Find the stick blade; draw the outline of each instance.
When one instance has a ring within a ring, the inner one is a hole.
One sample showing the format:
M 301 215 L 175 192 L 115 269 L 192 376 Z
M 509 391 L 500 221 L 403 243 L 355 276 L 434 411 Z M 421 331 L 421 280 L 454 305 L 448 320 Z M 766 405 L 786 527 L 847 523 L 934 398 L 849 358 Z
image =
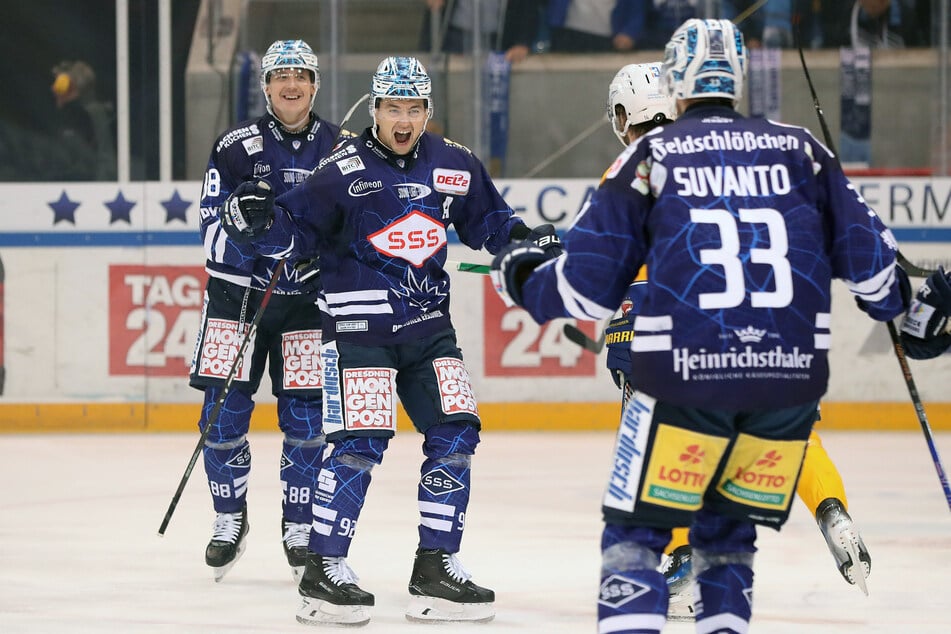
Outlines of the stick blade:
M 604 334 L 596 341 L 587 336 L 585 333 L 572 324 L 566 323 L 563 327 L 563 335 L 572 342 L 586 350 L 596 354 L 600 353 L 604 345 Z

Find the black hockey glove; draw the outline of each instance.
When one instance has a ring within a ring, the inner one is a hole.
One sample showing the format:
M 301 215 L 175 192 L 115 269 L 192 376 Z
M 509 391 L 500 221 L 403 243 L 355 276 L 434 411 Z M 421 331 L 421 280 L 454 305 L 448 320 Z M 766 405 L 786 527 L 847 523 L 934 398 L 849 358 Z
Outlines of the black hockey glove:
M 254 182 L 245 182 L 238 185 L 223 205 L 220 211 L 220 220 L 223 228 L 231 239 L 239 243 L 248 243 L 261 236 L 270 228 L 274 218 L 274 195 L 269 184 L 265 181 L 261 180 Z
M 491 267 L 490 275 L 496 291 L 507 306 L 523 306 L 522 287 L 529 276 L 538 266 L 554 257 L 549 255 L 542 249 L 527 241 L 510 244 L 494 257 Z
M 631 343 L 634 335 L 633 326 L 633 316 L 626 315 L 611 321 L 605 329 L 605 343 L 607 347 L 606 366 L 611 372 L 612 378 L 618 388 L 623 389 L 623 385 L 627 381 L 626 377 L 632 374 Z
M 903 319 L 901 327 L 901 342 L 908 357 L 916 359 L 930 359 L 943 354 L 951 345 L 951 276 L 941 266 L 923 282 Z
M 552 224 L 543 224 L 531 229 L 526 239 L 532 242 L 538 247 L 543 250 L 550 259 L 554 258 L 562 254 L 563 250 L 561 240 Z
M 301 295 L 312 303 L 316 303 L 319 297 L 322 293 L 322 289 L 320 285 L 320 275 L 319 260 L 315 258 L 300 261 L 293 267 L 298 273 L 298 279 Z

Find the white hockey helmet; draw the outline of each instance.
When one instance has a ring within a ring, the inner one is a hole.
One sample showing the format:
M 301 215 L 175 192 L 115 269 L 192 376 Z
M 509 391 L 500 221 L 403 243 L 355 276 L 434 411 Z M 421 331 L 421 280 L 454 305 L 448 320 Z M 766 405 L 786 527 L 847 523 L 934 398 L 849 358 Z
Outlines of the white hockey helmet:
M 413 57 L 391 57 L 386 58 L 381 62 L 372 78 L 370 95 L 369 112 L 375 123 L 376 119 L 375 114 L 380 101 L 384 99 L 423 99 L 427 112 L 427 120 L 432 117 L 433 111 L 431 80 L 425 68 L 419 60 Z
M 261 61 L 260 86 L 266 97 L 268 111 L 273 114 L 270 99 L 266 92 L 266 87 L 269 80 L 270 73 L 276 70 L 289 68 L 309 70 L 315 89 L 311 100 L 310 109 L 313 110 L 317 92 L 320 86 L 320 76 L 318 58 L 309 45 L 302 40 L 278 40 L 271 44 Z
M 662 80 L 665 92 L 676 99 L 717 98 L 730 99 L 736 106 L 742 96 L 747 64 L 747 52 L 741 31 L 727 19 L 713 20 L 689 19 L 680 26 L 666 45 L 662 71 Z
M 659 123 L 675 120 L 676 116 L 675 101 L 661 90 L 661 63 L 648 63 L 646 64 L 629 64 L 620 69 L 609 85 L 607 104 L 607 115 L 614 132 L 623 144 L 627 145 L 626 132 L 629 127 L 652 121 Z M 617 115 L 618 107 L 623 109 L 626 119 L 623 123 Z

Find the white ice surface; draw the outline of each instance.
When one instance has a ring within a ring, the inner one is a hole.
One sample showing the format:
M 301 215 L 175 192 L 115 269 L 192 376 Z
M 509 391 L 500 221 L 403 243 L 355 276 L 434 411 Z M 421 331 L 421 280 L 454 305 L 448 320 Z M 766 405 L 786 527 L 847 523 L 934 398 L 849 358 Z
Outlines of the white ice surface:
M 214 516 L 200 460 L 163 539 L 156 532 L 197 440 L 197 435 L 0 435 L 0 632 L 220 632 L 225 633 L 314 631 L 295 622 L 298 596 L 280 546 L 279 434 L 257 433 L 250 435 L 254 459 L 249 498 L 250 531 L 247 552 L 221 583 L 215 584 L 202 556 Z M 374 477 L 349 560 L 365 589 L 377 595 L 371 623 L 360 633 L 576 634 L 596 632 L 595 600 L 599 571 L 600 498 L 614 439 L 610 433 L 485 433 L 473 465 L 473 491 L 461 557 L 477 582 L 497 592 L 497 618 L 487 625 L 424 625 L 405 622 L 406 586 L 416 543 L 416 487 L 420 458 L 418 435 L 402 432 L 393 441 Z M 782 533 L 762 529 L 756 563 L 753 631 L 772 634 L 854 632 L 932 634 L 951 632 L 948 589 L 951 584 L 951 514 L 921 433 L 824 432 L 823 440 L 845 478 L 851 510 L 874 559 L 868 598 L 841 579 L 811 516 L 799 501 Z M 951 435 L 939 434 L 939 447 L 951 461 Z M 694 632 L 691 624 L 668 624 L 666 633 Z

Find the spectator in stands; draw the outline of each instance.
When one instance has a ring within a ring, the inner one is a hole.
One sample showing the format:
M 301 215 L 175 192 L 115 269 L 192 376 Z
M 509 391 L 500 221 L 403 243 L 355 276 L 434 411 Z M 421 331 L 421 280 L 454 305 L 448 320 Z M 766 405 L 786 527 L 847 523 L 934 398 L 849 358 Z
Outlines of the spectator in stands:
M 721 18 L 728 19 L 737 24 L 743 33 L 748 48 L 766 47 L 771 48 L 789 48 L 795 45 L 792 29 L 794 6 L 805 2 L 811 4 L 811 0 L 768 0 L 762 7 L 754 8 L 757 0 L 721 0 Z
M 432 50 L 432 22 L 434 14 L 439 16 L 442 35 L 442 51 L 452 53 L 467 53 L 473 50 L 472 32 L 475 6 L 482 6 L 480 20 L 483 50 L 504 51 L 508 61 L 514 64 L 524 60 L 530 53 L 534 44 L 541 14 L 542 0 L 509 0 L 504 3 L 500 0 L 483 0 L 477 3 L 473 0 L 424 0 L 428 10 L 424 18 L 420 42 L 421 50 Z
M 67 180 L 111 180 L 116 178 L 116 156 L 111 105 L 101 101 L 96 94 L 96 77 L 92 68 L 83 60 L 59 62 L 52 70 L 54 78 L 51 88 L 57 107 L 58 116 L 54 124 L 53 144 L 58 144 L 64 155 L 53 168 L 49 177 Z M 55 154 L 49 157 L 55 161 Z
M 838 0 L 825 0 L 822 4 L 823 46 L 829 47 L 848 46 L 864 46 L 872 48 L 893 48 L 924 47 L 930 45 L 929 27 L 931 11 L 931 0 L 856 0 L 852 4 Z

